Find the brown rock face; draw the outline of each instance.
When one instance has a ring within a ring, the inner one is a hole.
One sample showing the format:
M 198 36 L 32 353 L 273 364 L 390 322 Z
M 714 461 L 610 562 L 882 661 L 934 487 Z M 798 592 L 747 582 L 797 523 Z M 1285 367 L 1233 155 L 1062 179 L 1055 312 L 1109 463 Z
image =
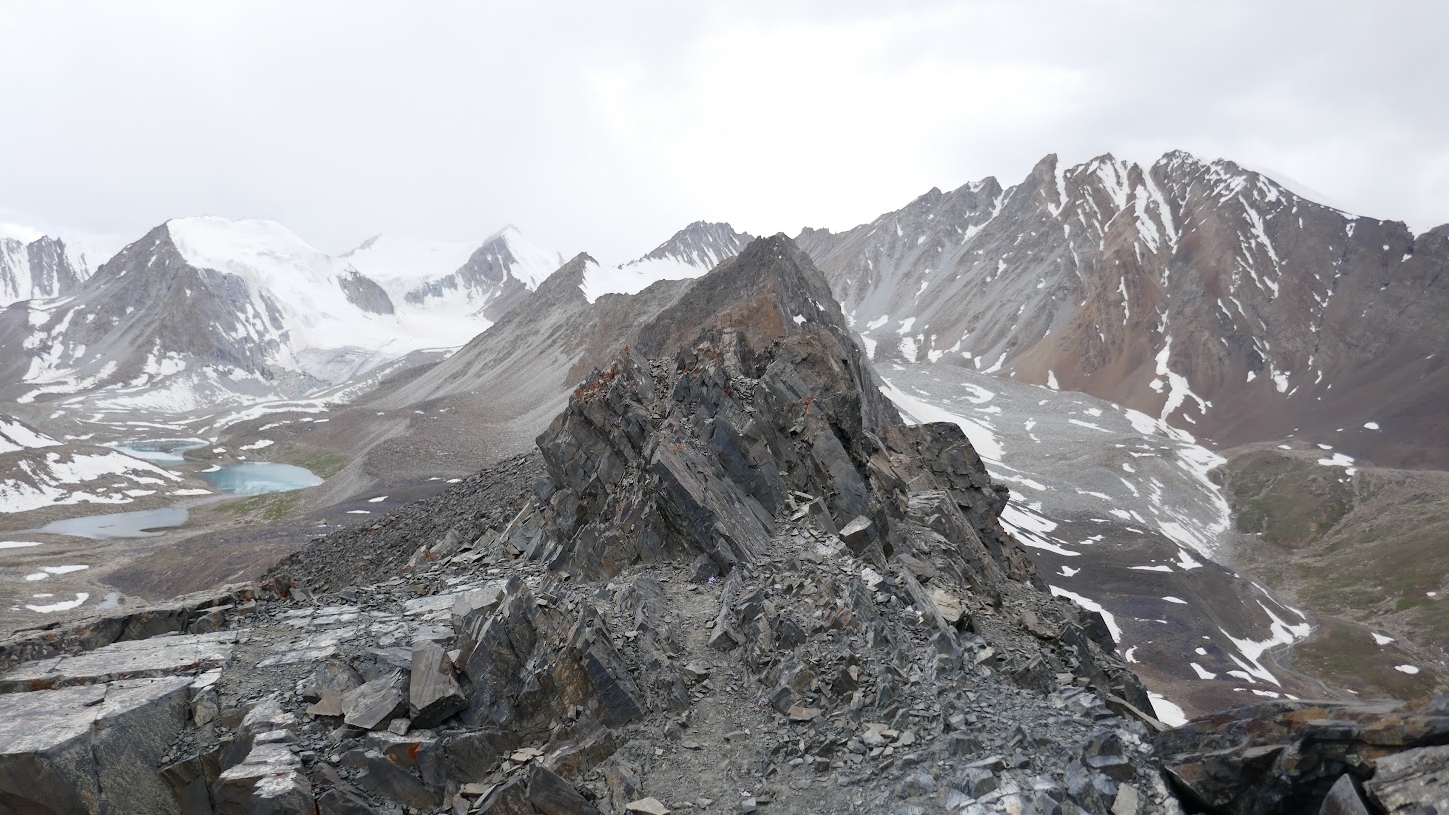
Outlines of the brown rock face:
M 1055 383 L 1139 409 L 1224 446 L 1297 433 L 1397 467 L 1449 465 L 1449 419 L 1439 406 L 1449 394 L 1449 323 L 1441 318 L 1449 304 L 1449 229 L 1441 227 L 1415 237 L 1402 223 L 1357 218 L 1301 198 L 1270 179 L 1226 161 L 1206 163 L 1176 151 L 1145 167 L 1104 156 L 1068 169 L 1048 155 L 1023 182 L 1006 190 L 990 178 L 945 194 L 934 189 L 906 207 L 842 234 L 807 229 L 797 240 L 816 261 L 877 357 L 948 362 L 1040 384 Z

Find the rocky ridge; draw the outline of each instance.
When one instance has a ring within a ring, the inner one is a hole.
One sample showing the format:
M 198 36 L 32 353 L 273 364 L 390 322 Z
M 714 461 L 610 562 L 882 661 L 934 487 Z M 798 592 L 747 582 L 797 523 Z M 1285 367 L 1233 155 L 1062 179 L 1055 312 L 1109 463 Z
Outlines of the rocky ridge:
M 998 522 L 1008 494 L 992 482 L 971 444 L 954 424 L 905 425 L 881 395 L 833 300 L 813 300 L 825 281 L 785 238 L 757 241 L 711 281 L 746 300 L 681 297 L 673 316 L 697 328 L 684 342 L 664 323 L 582 383 L 538 443 L 545 470 L 519 513 L 474 535 L 461 529 L 420 538 L 409 560 L 386 580 L 315 593 L 279 570 L 261 582 L 22 637 L 0 645 L 0 723 L 0 801 L 21 811 L 276 812 L 846 812 L 1176 812 L 1180 807 L 1159 772 L 1145 690 L 1117 657 L 1102 618 L 1044 593 L 1026 554 Z M 1223 777 L 1257 768 L 1259 750 L 1217 758 L 1217 743 L 1182 732 L 1160 738 L 1182 768 L 1199 749 Z M 1406 747 L 1449 736 L 1449 723 L 1429 716 Z M 1386 775 L 1423 781 L 1409 760 Z M 790 319 L 807 302 L 817 307 L 810 321 Z M 1397 781 L 1378 795 L 1415 794 Z M 1374 753 L 1355 770 L 1372 772 Z

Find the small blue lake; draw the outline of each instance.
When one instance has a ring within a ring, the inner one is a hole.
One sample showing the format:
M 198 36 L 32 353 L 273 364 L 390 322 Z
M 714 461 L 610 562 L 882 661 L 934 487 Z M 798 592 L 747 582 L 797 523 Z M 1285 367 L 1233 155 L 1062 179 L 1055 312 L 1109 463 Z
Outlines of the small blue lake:
M 160 439 L 136 441 L 113 445 L 113 449 L 133 457 L 158 464 L 174 464 L 184 462 L 184 451 L 207 446 L 208 442 L 203 439 L 187 438 L 185 439 Z
M 157 536 L 170 529 L 184 525 L 188 516 L 188 510 L 179 506 L 159 509 L 98 515 L 54 521 L 34 531 L 103 540 L 129 538 L 141 538 Z
M 187 506 L 219 500 L 221 495 L 191 501 L 186 505 L 157 509 L 96 515 L 54 521 L 34 531 L 101 540 L 154 537 L 186 524 L 189 515 Z M 239 495 L 257 495 L 297 490 L 322 484 L 324 480 L 305 468 L 280 463 L 246 462 L 196 473 L 219 491 Z M 171 446 L 164 449 L 148 449 L 142 446 L 170 444 L 174 442 L 189 444 L 191 440 L 166 440 L 158 442 L 134 443 L 114 448 L 127 454 L 164 464 L 182 461 L 179 451 L 205 445 L 205 441 L 182 448 Z
M 219 490 L 235 494 L 254 495 L 290 491 L 320 485 L 324 480 L 307 469 L 298 466 L 276 463 L 250 462 L 234 464 L 214 471 L 203 471 L 198 475 Z

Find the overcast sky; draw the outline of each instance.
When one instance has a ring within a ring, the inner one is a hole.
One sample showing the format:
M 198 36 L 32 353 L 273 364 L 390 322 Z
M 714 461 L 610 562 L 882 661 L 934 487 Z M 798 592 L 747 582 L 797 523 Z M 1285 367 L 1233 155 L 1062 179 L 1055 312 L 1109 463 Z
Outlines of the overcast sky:
M 478 240 L 510 221 L 543 245 L 617 262 L 639 256 L 693 219 L 726 220 L 752 233 L 795 232 L 803 225 L 847 228 L 900 206 L 935 185 L 947 189 L 992 174 L 1009 186 L 1049 151 L 1074 164 L 1104 152 L 1146 163 L 1176 147 L 1266 170 L 1360 214 L 1406 221 L 1419 230 L 1449 220 L 1449 107 L 1443 103 L 1449 56 L 1442 43 L 1449 5 L 1438 2 L 885 2 L 630 2 L 323 2 L 41 3 L 0 0 L 0 84 L 6 96 L 0 130 L 0 219 L 65 234 L 98 233 L 134 238 L 168 218 L 199 213 L 280 220 L 323 250 L 338 254 L 378 231 L 441 240 Z

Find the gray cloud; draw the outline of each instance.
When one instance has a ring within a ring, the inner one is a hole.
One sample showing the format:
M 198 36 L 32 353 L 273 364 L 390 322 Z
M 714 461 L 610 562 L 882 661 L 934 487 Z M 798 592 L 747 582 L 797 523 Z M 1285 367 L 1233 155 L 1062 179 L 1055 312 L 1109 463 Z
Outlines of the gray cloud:
M 1437 100 L 1449 58 L 1436 40 L 1449 16 L 1440 4 L 1051 2 L 556 3 L 501 9 L 495 4 L 323 2 L 29 4 L 0 1 L 0 76 L 6 77 L 6 124 L 0 128 L 0 217 L 57 231 L 112 233 L 133 237 L 169 217 L 199 213 L 279 219 L 325 250 L 340 252 L 377 231 L 443 239 L 476 239 L 511 221 L 542 243 L 615 261 L 639 255 L 691 219 L 723 219 L 755 232 L 794 231 L 804 224 L 848 228 L 935 186 L 950 187 L 990 174 L 1014 183 L 1047 151 L 1078 162 L 1104 151 L 1145 162 L 1174 147 L 1282 173 L 1361 213 L 1425 227 L 1449 220 L 1449 111 Z

